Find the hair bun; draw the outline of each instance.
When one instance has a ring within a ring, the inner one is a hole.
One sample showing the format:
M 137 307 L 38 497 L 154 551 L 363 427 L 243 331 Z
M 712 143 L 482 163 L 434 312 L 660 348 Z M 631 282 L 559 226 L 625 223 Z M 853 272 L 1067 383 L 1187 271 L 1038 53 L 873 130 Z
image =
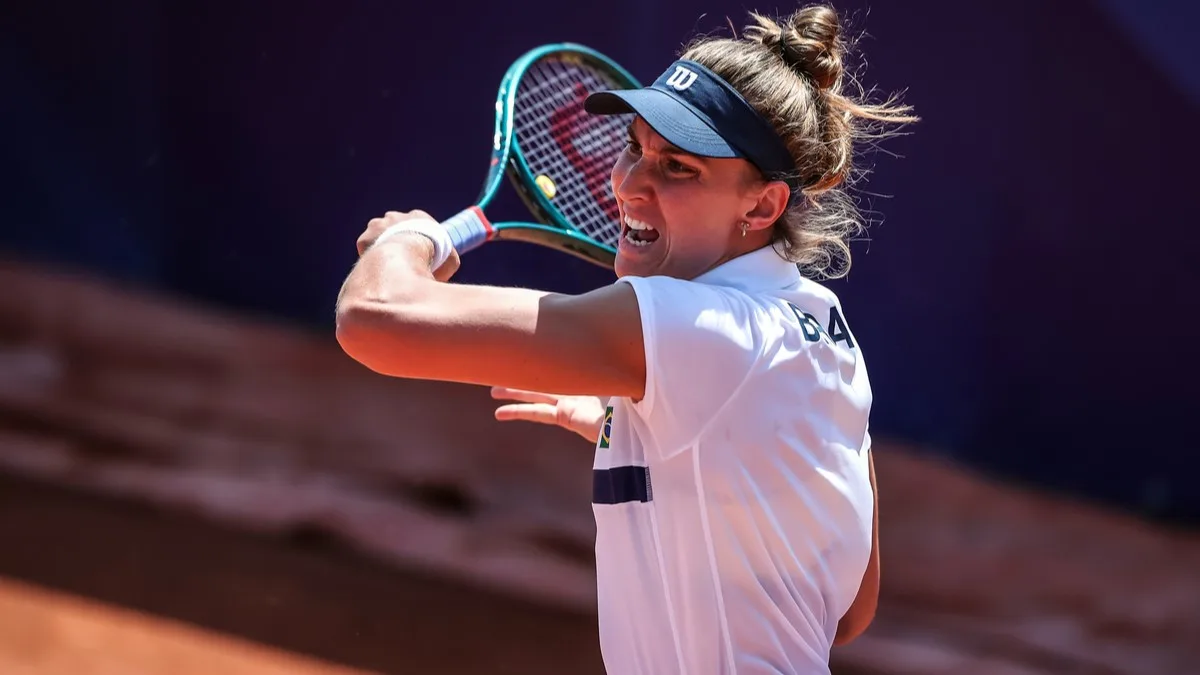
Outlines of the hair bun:
M 844 50 L 838 13 L 832 8 L 821 4 L 798 9 L 783 26 L 758 14 L 753 15 L 757 25 L 752 27 L 747 33 L 776 54 L 797 73 L 810 79 L 819 89 L 831 89 L 837 85 L 843 73 L 842 56 Z

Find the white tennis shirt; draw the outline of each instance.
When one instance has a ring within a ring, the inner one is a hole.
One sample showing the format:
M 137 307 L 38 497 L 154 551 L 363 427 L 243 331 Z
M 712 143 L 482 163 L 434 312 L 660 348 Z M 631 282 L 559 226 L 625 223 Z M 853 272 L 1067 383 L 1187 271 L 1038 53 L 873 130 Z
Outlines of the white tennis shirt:
M 665 277 L 623 278 L 636 292 L 642 320 L 648 373 L 644 399 L 611 398 L 595 456 L 593 506 L 595 516 L 600 642 L 609 675 L 812 675 L 829 673 L 828 659 L 837 624 L 857 594 L 870 554 L 873 499 L 868 476 L 868 418 L 872 396 L 863 359 L 834 294 L 766 247 L 723 264 L 690 282 Z

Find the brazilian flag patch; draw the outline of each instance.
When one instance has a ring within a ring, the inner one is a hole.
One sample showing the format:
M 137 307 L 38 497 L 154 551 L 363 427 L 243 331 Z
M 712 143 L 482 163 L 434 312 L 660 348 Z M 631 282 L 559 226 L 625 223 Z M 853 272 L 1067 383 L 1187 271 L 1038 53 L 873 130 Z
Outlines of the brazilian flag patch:
M 613 406 L 606 407 L 604 419 L 599 440 L 599 448 L 606 449 L 610 447 L 610 441 L 613 413 Z

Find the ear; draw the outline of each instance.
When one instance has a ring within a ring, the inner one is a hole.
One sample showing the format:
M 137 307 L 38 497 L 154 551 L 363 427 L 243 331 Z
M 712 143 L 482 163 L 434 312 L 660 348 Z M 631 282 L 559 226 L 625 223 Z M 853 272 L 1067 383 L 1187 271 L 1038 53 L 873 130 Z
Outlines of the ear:
M 743 220 L 749 224 L 749 229 L 754 231 L 770 228 L 786 211 L 791 192 L 787 184 L 781 181 L 772 181 L 760 185 L 750 196 L 756 198 L 750 210 L 745 213 Z

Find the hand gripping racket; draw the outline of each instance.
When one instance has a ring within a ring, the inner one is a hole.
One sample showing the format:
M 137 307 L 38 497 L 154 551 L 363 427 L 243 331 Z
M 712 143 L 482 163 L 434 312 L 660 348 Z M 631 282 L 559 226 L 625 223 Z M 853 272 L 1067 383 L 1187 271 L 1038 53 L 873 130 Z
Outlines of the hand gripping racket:
M 627 121 L 623 116 L 596 116 L 583 111 L 584 98 L 595 91 L 641 87 L 627 71 L 603 55 L 582 45 L 566 43 L 541 46 L 527 53 L 511 65 L 501 83 L 496 101 L 496 119 L 491 164 L 476 204 L 443 221 L 460 255 L 493 240 L 522 241 L 557 249 L 611 269 L 621 231 L 616 201 L 611 189 L 610 172 L 625 145 Z M 498 192 L 506 174 L 537 222 L 490 222 L 483 212 Z

